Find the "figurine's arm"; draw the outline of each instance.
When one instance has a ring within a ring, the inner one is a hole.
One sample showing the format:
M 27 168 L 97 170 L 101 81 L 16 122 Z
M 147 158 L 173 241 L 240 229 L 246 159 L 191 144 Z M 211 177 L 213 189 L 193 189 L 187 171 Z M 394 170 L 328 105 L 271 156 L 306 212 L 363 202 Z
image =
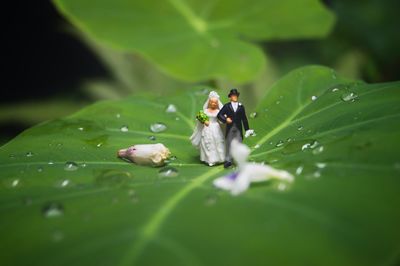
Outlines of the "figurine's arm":
M 245 131 L 249 130 L 249 126 L 245 110 L 244 106 L 242 104 L 243 110 L 243 114 L 242 121 Z
M 222 109 L 218 112 L 217 116 L 218 120 L 222 122 L 222 123 L 226 123 L 226 115 L 225 117 L 227 109 L 225 105 L 224 105 Z
M 244 107 L 243 108 L 243 113 L 242 122 L 245 129 L 245 138 L 249 137 L 250 136 L 255 136 L 255 133 L 253 129 L 249 129 L 249 126 L 247 118 Z

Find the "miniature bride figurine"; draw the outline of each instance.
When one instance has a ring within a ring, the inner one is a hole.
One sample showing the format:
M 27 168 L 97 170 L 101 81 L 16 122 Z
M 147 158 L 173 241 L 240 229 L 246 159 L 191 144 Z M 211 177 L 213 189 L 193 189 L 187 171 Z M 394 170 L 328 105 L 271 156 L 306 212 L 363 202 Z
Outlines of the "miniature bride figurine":
M 219 99 L 219 95 L 215 91 L 211 91 L 206 101 L 203 106 L 203 111 L 206 116 L 207 114 L 208 120 L 203 122 L 197 121 L 197 124 L 191 137 L 190 138 L 192 144 L 200 150 L 200 160 L 204 162 L 210 166 L 220 163 L 224 162 L 225 158 L 225 139 L 220 125 L 217 118 L 217 114 L 218 114 L 223 105 Z

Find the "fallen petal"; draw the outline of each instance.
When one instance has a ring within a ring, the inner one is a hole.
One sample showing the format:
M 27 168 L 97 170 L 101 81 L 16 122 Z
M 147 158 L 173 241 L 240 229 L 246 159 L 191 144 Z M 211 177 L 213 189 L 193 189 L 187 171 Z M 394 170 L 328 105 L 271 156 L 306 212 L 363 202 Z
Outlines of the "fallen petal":
M 156 144 L 140 144 L 134 145 L 126 149 L 122 149 L 118 151 L 118 157 L 127 159 L 137 164 L 142 165 L 147 165 L 160 166 L 164 165 L 164 161 L 170 156 L 170 152 L 168 148 L 166 148 L 161 142 Z

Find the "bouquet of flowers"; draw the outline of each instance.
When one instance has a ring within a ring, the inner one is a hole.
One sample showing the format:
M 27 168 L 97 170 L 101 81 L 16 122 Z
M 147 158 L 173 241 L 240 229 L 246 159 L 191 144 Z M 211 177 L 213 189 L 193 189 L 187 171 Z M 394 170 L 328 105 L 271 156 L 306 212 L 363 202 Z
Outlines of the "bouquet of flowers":
M 203 110 L 200 110 L 196 116 L 196 119 L 200 122 L 204 124 L 204 122 L 208 121 L 209 119 L 209 117 L 205 114 Z

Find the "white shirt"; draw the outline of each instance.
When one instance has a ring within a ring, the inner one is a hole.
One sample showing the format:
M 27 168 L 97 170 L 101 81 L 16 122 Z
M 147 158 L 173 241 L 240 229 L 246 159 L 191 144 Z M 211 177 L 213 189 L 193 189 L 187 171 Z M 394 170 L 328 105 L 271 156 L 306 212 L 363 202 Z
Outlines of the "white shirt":
M 238 107 L 238 102 L 231 102 L 231 104 L 233 108 L 234 112 L 236 112 Z

